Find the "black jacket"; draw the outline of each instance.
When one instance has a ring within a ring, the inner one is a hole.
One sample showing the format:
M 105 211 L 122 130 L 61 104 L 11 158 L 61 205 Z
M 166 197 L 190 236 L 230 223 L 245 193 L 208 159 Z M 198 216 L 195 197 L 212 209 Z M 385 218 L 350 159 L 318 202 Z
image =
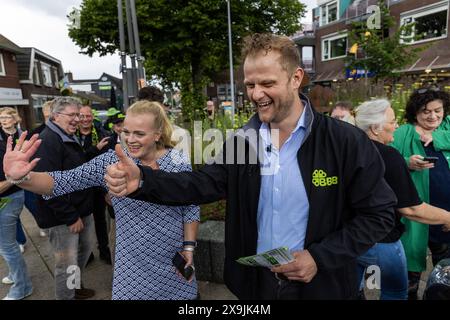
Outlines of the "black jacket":
M 86 155 L 81 146 L 78 142 L 68 135 L 59 127 L 54 122 L 50 121 L 40 135 L 42 142 L 35 156 L 37 158 L 41 158 L 35 170 L 39 172 L 44 172 L 66 170 L 73 169 L 87 161 Z M 93 202 L 90 189 L 79 191 L 62 196 L 53 198 L 49 200 L 45 200 L 39 197 L 38 202 L 39 213 L 35 217 L 37 224 L 42 228 L 47 228 L 65 224 L 69 226 L 77 221 L 79 217 L 85 217 L 92 213 Z
M 307 132 L 298 153 L 298 162 L 309 201 L 310 209 L 305 241 L 305 247 L 317 263 L 318 273 L 309 284 L 303 284 L 302 299 L 350 299 L 356 297 L 358 289 L 355 258 L 362 254 L 391 231 L 394 225 L 394 212 L 392 207 L 396 204 L 396 198 L 384 179 L 384 165 L 377 150 L 364 132 L 348 124 L 314 112 L 307 98 L 302 96 L 305 105 Z M 245 138 L 246 153 L 244 164 L 220 164 L 206 165 L 196 172 L 169 173 L 141 168 L 144 179 L 143 187 L 130 196 L 139 199 L 172 205 L 197 204 L 210 202 L 227 198 L 225 237 L 225 265 L 224 276 L 226 285 L 240 299 L 258 299 L 258 282 L 253 267 L 246 267 L 235 262 L 237 258 L 256 254 L 257 240 L 257 213 L 261 179 L 259 163 L 248 164 L 257 147 L 241 133 L 234 136 L 235 147 Z M 247 132 L 251 129 L 259 130 L 261 123 L 256 114 L 243 129 Z M 321 181 L 314 179 L 317 174 L 319 169 L 329 177 L 338 179 Z M 225 158 L 231 139 L 225 145 L 223 156 Z
M 104 138 L 109 136 L 111 134 L 99 126 L 95 124 L 95 121 L 93 124 L 93 128 L 95 128 L 97 137 L 97 141 L 94 145 L 93 141 L 93 137 L 92 130 L 89 135 L 83 136 L 79 130 L 77 133 L 77 135 L 84 150 L 88 159 L 89 160 L 90 160 L 103 153 L 107 151 L 108 150 L 107 146 L 103 147 L 100 151 L 95 144 L 98 143 Z

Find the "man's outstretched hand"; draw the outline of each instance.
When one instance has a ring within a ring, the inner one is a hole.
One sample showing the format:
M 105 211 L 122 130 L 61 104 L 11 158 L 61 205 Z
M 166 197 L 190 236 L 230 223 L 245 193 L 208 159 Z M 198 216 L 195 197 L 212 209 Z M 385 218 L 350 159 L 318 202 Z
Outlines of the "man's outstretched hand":
M 40 158 L 36 158 L 30 162 L 29 159 L 35 154 L 41 143 L 41 141 L 38 134 L 34 134 L 28 142 L 26 139 L 27 132 L 23 132 L 19 138 L 17 143 L 13 150 L 12 146 L 13 142 L 12 137 L 8 137 L 7 144 L 6 152 L 3 161 L 3 167 L 5 175 L 10 179 L 14 180 L 18 180 L 27 175 L 37 164 Z
M 105 176 L 106 184 L 108 188 L 110 194 L 119 197 L 127 196 L 129 194 L 137 190 L 141 179 L 141 175 L 139 167 L 134 163 L 132 159 L 128 158 L 123 151 L 120 144 L 116 144 L 115 149 L 116 154 L 120 161 L 112 165 L 108 166 L 106 175 Z

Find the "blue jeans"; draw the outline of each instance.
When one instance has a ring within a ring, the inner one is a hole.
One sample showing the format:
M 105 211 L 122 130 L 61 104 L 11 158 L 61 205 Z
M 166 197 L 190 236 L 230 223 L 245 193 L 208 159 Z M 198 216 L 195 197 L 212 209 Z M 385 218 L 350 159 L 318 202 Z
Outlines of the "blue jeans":
M 400 240 L 396 242 L 390 243 L 377 243 L 363 255 L 357 258 L 358 266 L 358 275 L 360 280 L 364 282 L 364 275 L 366 268 L 372 265 L 379 267 L 380 271 L 381 300 L 407 300 L 408 284 L 407 265 L 406 258 L 402 244 Z
M 80 289 L 74 286 L 75 280 L 75 273 L 73 268 L 78 268 L 80 277 L 92 251 L 95 239 L 93 215 L 92 214 L 82 219 L 84 226 L 81 232 L 75 234 L 70 232 L 69 227 L 65 225 L 61 225 L 49 228 L 49 239 L 54 252 L 55 262 L 55 292 L 56 300 L 73 300 L 75 295 L 75 289 Z
M 25 244 L 27 240 L 21 223 L 20 218 L 17 219 L 16 230 L 16 239 L 18 243 L 19 244 L 23 245 Z
M 30 212 L 33 216 L 36 216 L 38 213 L 37 203 L 38 199 L 39 196 L 29 191 L 25 190 L 24 189 L 25 197 L 25 206 Z
M 24 195 L 23 191 L 19 191 L 8 196 L 11 201 L 0 211 L 0 253 L 5 260 L 9 268 L 9 273 L 8 277 L 14 282 L 13 286 L 9 289 L 8 298 L 21 299 L 31 294 L 32 290 L 32 285 L 23 256 L 20 251 L 19 246 L 16 240 L 17 222 L 23 207 L 24 199 Z

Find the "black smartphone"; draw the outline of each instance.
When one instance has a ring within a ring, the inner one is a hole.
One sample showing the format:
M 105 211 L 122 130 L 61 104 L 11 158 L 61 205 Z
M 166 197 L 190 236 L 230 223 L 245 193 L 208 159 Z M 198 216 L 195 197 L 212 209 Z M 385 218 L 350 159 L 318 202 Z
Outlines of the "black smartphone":
M 427 156 L 423 158 L 423 161 L 426 161 L 432 163 L 436 163 L 438 161 L 438 157 L 429 157 Z
M 185 279 L 189 280 L 193 274 L 195 269 L 191 266 L 186 267 L 186 263 L 187 263 L 183 256 L 178 252 L 176 252 L 176 253 L 172 260 L 173 264 L 177 269 L 183 276 Z

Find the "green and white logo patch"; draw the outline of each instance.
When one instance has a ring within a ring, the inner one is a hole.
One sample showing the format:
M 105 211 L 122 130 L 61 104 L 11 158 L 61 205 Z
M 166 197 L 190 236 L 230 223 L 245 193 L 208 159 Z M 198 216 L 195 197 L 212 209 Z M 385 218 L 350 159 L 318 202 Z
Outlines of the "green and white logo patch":
M 337 176 L 327 177 L 327 174 L 324 170 L 320 169 L 315 169 L 312 175 L 312 182 L 314 186 L 319 187 L 324 187 L 338 184 L 338 178 Z

